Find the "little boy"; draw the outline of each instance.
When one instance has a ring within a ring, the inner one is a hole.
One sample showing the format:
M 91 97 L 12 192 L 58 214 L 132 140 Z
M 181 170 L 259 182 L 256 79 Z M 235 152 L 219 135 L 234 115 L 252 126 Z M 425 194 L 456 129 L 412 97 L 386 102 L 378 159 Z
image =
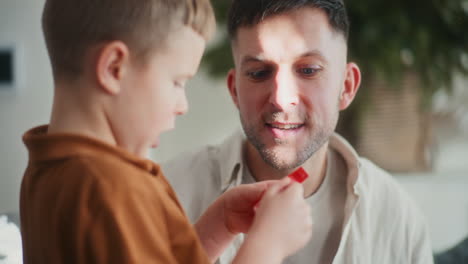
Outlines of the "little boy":
M 205 263 L 214 262 L 237 233 L 243 232 L 249 235 L 235 259 L 235 263 L 277 263 L 303 246 L 310 237 L 311 224 L 307 205 L 302 198 L 302 186 L 287 180 L 260 183 L 232 189 L 215 201 L 193 228 L 189 223 L 173 191 L 157 165 L 146 159 L 148 148 L 157 146 L 159 134 L 174 127 L 175 117 L 187 111 L 184 84 L 197 70 L 206 43 L 214 29 L 214 17 L 209 0 L 46 0 L 43 16 L 43 28 L 54 75 L 54 100 L 50 124 L 31 129 L 22 137 L 29 151 L 29 163 L 22 182 L 20 204 L 24 259 L 25 263 Z M 261 199 L 258 209 L 253 206 Z

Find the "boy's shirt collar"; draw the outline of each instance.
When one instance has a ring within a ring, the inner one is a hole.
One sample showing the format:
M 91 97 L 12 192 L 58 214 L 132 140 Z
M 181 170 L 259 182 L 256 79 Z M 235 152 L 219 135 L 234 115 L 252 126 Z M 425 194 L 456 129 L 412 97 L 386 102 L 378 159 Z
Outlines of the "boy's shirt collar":
M 90 156 L 103 155 L 114 155 L 127 162 L 156 176 L 160 173 L 160 166 L 147 159 L 143 159 L 123 149 L 83 135 L 68 133 L 47 134 L 48 129 L 48 125 L 43 125 L 31 129 L 23 135 L 23 141 L 28 149 L 30 162 L 38 162 L 49 161 L 67 158 L 80 155 Z

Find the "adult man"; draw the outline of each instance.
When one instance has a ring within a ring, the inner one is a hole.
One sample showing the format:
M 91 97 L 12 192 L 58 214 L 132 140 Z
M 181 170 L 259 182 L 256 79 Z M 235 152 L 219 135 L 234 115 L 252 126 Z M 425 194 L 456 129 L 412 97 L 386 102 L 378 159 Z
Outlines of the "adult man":
M 346 109 L 354 98 L 360 83 L 360 71 L 356 64 L 347 62 L 347 43 L 349 24 L 343 3 L 339 0 L 276 0 L 262 1 L 234 0 L 229 14 L 228 29 L 231 40 L 235 66 L 229 73 L 227 79 L 228 88 L 234 103 L 238 109 L 245 136 L 240 133 L 235 134 L 218 146 L 208 147 L 196 153 L 188 154 L 166 164 L 165 172 L 174 185 L 192 221 L 219 195 L 230 187 L 243 183 L 282 178 L 297 168 L 302 166 L 310 176 L 304 183 L 304 193 L 312 209 L 312 217 L 314 222 L 312 239 L 304 249 L 288 259 L 287 263 L 377 263 L 381 264 L 410 263 L 433 263 L 431 249 L 423 218 L 410 199 L 392 179 L 389 175 L 368 161 L 359 157 L 348 143 L 334 132 L 340 111 Z M 220 263 L 228 263 L 233 253 L 221 256 Z M 187 184 L 187 174 L 193 175 L 192 184 Z M 239 243 L 232 245 L 233 252 Z

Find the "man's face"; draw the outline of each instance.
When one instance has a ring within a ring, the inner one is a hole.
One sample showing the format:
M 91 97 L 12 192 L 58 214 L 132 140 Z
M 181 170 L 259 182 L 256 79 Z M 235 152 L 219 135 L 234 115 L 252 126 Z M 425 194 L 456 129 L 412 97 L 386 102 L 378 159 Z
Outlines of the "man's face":
M 339 110 L 348 107 L 341 102 L 347 77 L 346 50 L 346 42 L 343 36 L 332 29 L 324 12 L 318 9 L 308 7 L 269 18 L 254 27 L 241 27 L 233 43 L 233 53 L 236 68 L 229 73 L 228 84 L 233 99 L 240 112 L 241 123 L 249 141 L 259 152 L 264 161 L 278 170 L 286 170 L 298 167 L 319 149 L 329 138 L 335 129 L 339 114 Z

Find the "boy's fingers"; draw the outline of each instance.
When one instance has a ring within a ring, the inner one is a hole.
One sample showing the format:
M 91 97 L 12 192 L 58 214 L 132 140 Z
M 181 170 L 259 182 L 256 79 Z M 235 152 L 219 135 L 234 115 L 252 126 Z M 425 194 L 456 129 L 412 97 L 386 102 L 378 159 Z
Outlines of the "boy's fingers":
M 260 192 L 264 192 L 272 186 L 280 183 L 283 180 L 265 180 L 267 181 L 255 182 L 257 183 L 247 184 L 251 186 L 252 186 L 252 191 Z
M 280 188 L 284 188 L 286 186 L 290 183 L 290 180 L 286 179 L 287 180 L 284 179 L 280 180 L 271 180 L 259 182 L 254 183 L 250 184 L 241 185 L 243 189 L 244 194 L 245 194 L 252 199 L 257 200 L 258 200 L 264 195 L 267 190 L 271 188 L 271 187 L 279 184 Z
M 304 189 L 302 185 L 299 183 L 293 181 L 287 188 L 285 191 L 285 192 L 290 193 L 299 193 L 302 198 L 304 194 Z
M 242 188 L 242 196 L 244 197 L 248 200 L 253 200 L 258 201 L 263 195 L 271 184 L 271 182 L 259 182 L 255 183 L 242 185 L 236 188 Z
M 278 193 L 289 186 L 291 183 L 291 179 L 288 177 L 286 177 L 281 180 L 277 181 L 269 187 L 265 193 L 265 195 L 272 196 L 270 195 L 274 195 Z

